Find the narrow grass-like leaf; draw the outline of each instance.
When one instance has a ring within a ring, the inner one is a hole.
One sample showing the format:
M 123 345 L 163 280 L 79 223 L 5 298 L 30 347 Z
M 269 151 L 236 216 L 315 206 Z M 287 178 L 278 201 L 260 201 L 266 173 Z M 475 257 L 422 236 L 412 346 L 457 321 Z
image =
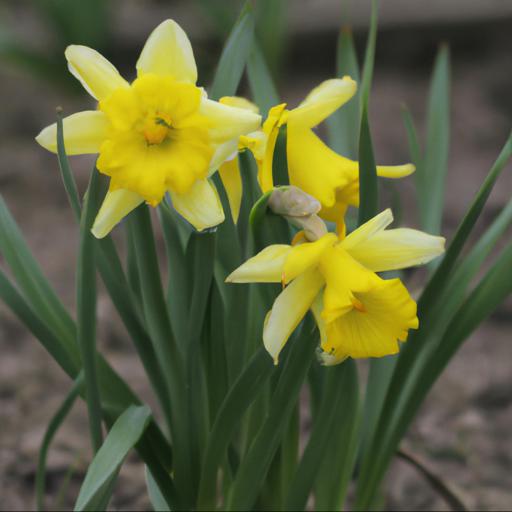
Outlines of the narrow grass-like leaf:
M 335 423 L 339 409 L 344 407 L 343 399 L 346 393 L 347 369 L 345 365 L 340 365 L 336 367 L 323 369 L 327 374 L 320 406 L 313 420 L 313 424 L 309 439 L 292 482 L 288 491 L 285 503 L 285 510 L 304 510 L 306 506 L 310 493 L 318 477 L 318 473 L 324 461 L 328 451 L 330 451 L 340 435 L 339 430 L 340 426 Z M 335 483 L 336 487 L 340 484 L 339 480 Z M 339 478 L 340 474 L 335 476 Z
M 89 417 L 89 425 L 93 449 L 96 454 L 102 443 L 101 414 L 101 403 L 97 381 L 96 358 L 96 275 L 95 252 L 95 239 L 91 231 L 93 223 L 99 208 L 100 184 L 95 168 L 92 173 L 84 205 L 80 227 L 80 243 L 77 267 L 77 339 L 81 352 L 84 373 L 85 393 Z
M 198 510 L 213 510 L 216 505 L 217 471 L 221 465 L 234 432 L 244 413 L 261 391 L 265 382 L 270 376 L 274 368 L 273 361 L 262 346 L 254 355 L 241 373 L 229 391 L 220 408 L 211 431 L 204 459 L 201 477 L 198 504 Z
M 150 502 L 155 512 L 170 512 L 171 510 L 167 502 L 161 492 L 157 484 L 148 467 L 145 465 L 145 475 L 146 485 Z
M 187 270 L 190 264 L 187 260 L 185 252 L 185 247 L 182 243 L 178 224 L 180 221 L 166 204 L 161 204 L 158 209 L 159 218 L 162 225 L 162 229 L 164 237 L 168 267 L 167 306 L 172 328 L 176 339 L 178 343 L 182 344 L 186 343 L 187 337 L 187 325 L 191 291 L 188 277 L 191 273 Z
M 378 204 L 378 186 L 375 162 L 368 119 L 366 104 L 363 107 L 359 144 L 359 180 L 360 200 L 358 220 L 358 225 L 362 225 L 377 214 Z
M 227 40 L 221 56 L 218 65 L 210 93 L 212 99 L 217 100 L 223 96 L 231 96 L 235 94 L 242 76 L 252 44 L 254 35 L 254 16 L 252 7 L 250 2 L 246 2 L 243 8 L 239 18 L 235 24 Z
M 335 151 L 351 159 L 356 159 L 358 154 L 358 135 L 357 128 L 360 124 L 360 114 L 359 91 L 351 100 L 340 109 L 327 118 L 326 122 L 328 130 L 328 139 L 330 147 Z M 348 26 L 341 29 L 338 39 L 336 62 L 336 77 L 342 77 L 348 75 L 359 84 L 359 69 L 356 52 L 351 29 Z
M 46 471 L 47 456 L 50 445 L 54 438 L 58 430 L 68 415 L 81 391 L 83 384 L 83 373 L 81 372 L 75 380 L 72 387 L 68 392 L 63 402 L 51 419 L 46 429 L 41 445 L 35 479 L 36 497 L 37 510 L 41 512 L 44 508 L 44 502 Z
M 378 22 L 378 5 L 377 0 L 372 0 L 370 25 L 367 40 L 364 60 L 362 74 L 360 96 L 360 100 L 361 110 L 368 106 L 371 87 L 372 83 L 374 67 Z
M 262 116 L 266 116 L 270 108 L 279 103 L 279 96 L 259 42 L 255 40 L 248 58 L 247 65 L 247 74 L 252 95 L 261 112 Z
M 196 496 L 200 475 L 201 452 L 205 445 L 209 422 L 204 370 L 201 356 L 201 335 L 204 327 L 206 310 L 212 284 L 215 253 L 216 231 L 212 230 L 204 233 L 192 233 L 186 253 L 191 265 L 193 278 L 192 293 L 188 318 L 189 319 L 186 352 L 187 402 L 195 405 L 188 408 L 190 435 L 189 455 L 192 468 L 194 494 Z
M 171 404 L 171 430 L 174 442 L 175 452 L 174 456 L 176 485 L 184 500 L 192 503 L 194 494 L 193 487 L 191 461 L 189 457 L 190 441 L 189 421 L 186 412 L 188 407 L 186 398 L 184 358 L 176 341 L 169 320 L 160 275 L 159 267 L 151 221 L 147 205 L 140 205 L 130 216 L 130 221 L 133 225 L 138 267 L 140 274 L 143 307 L 148 329 L 166 384 Z
M 297 401 L 302 384 L 313 359 L 313 353 L 318 341 L 317 336 L 312 334 L 311 323 L 308 316 L 302 327 L 301 334 L 295 339 L 281 374 L 276 388 L 272 396 L 268 413 L 262 426 L 244 459 L 242 460 L 233 485 L 231 494 L 228 500 L 228 510 L 249 510 L 254 504 L 263 484 L 273 458 L 279 446 L 285 428 L 288 423 L 290 415 Z
M 73 321 L 42 272 L 38 264 L 33 257 L 20 231 L 2 198 L 0 198 L 0 251 L 11 269 L 17 284 L 34 309 L 41 315 L 56 334 L 70 343 L 74 343 L 75 335 Z
M 63 129 L 63 124 L 62 111 L 59 109 L 57 113 L 57 152 L 60 171 L 66 192 L 76 219 L 80 219 L 81 215 L 81 210 L 80 201 L 76 184 L 73 174 L 70 167 L 65 148 Z
M 380 418 L 367 456 L 363 462 L 359 481 L 357 506 L 364 509 L 369 506 L 395 449 L 399 439 L 393 444 L 392 437 L 400 426 L 403 408 L 409 393 L 405 391 L 405 387 L 411 390 L 421 368 L 418 363 L 424 359 L 420 356 L 424 350 L 428 350 L 428 335 L 437 320 L 433 314 L 437 300 L 450 282 L 450 277 L 461 252 L 475 224 L 479 217 L 496 181 L 512 154 L 512 135 L 511 135 L 476 195 L 471 205 L 459 226 L 446 254 L 429 281 L 418 303 L 418 315 L 420 319 L 420 330 L 411 334 L 409 340 L 402 348 L 398 362 L 390 384 Z
M 26 300 L 12 284 L 4 273 L 0 270 L 0 297 L 13 312 L 28 330 L 34 335 L 57 362 L 68 374 L 74 375 L 78 372 L 81 365 L 79 352 L 77 346 L 70 347 L 61 341 L 45 323 L 40 318 Z
M 139 440 L 147 426 L 151 416 L 151 410 L 146 406 L 131 406 L 118 418 L 109 433 L 102 447 L 93 460 L 88 470 L 80 491 L 74 510 L 78 511 L 89 510 L 98 510 L 100 504 L 107 505 L 112 489 L 112 485 L 126 456 Z
M 356 363 L 352 360 L 347 360 L 343 365 L 344 369 L 342 374 L 339 378 L 339 385 L 342 389 L 341 406 L 337 409 L 334 421 L 336 432 L 332 435 L 329 449 L 324 455 L 321 467 L 318 472 L 315 487 L 315 509 L 319 511 L 326 510 L 343 510 L 343 506 L 356 463 L 361 420 L 358 376 Z
M 432 79 L 427 114 L 427 137 L 425 151 L 424 166 L 415 173 L 419 199 L 422 224 L 422 228 L 429 233 L 436 234 L 440 232 L 444 201 L 444 189 L 448 165 L 448 159 L 450 132 L 450 66 L 449 51 L 447 47 L 443 46 L 438 53 L 435 64 Z
M 257 32 L 262 49 L 270 68 L 275 76 L 280 70 L 280 66 L 281 58 L 285 51 L 288 25 L 287 21 L 288 7 L 286 0 L 260 0 L 255 3 L 257 15 Z
M 402 107 L 402 118 L 407 134 L 408 144 L 412 162 L 415 165 L 416 169 L 415 173 L 421 175 L 424 171 L 422 170 L 423 158 L 422 152 L 417 133 L 410 111 L 404 104 Z M 421 190 L 417 191 L 421 193 Z
M 483 234 L 471 250 L 464 258 L 451 275 L 443 293 L 439 298 L 432 312 L 432 317 L 436 319 L 436 324 L 440 324 L 444 326 L 454 314 L 456 308 L 461 304 L 466 292 L 470 285 L 472 280 L 479 270 L 483 263 L 507 228 L 512 224 L 512 199 L 509 202 Z

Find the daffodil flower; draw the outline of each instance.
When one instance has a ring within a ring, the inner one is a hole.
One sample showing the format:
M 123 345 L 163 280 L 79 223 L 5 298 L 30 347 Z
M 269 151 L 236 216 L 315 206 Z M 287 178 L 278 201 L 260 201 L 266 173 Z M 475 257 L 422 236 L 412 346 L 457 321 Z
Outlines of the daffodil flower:
M 257 113 L 209 100 L 204 90 L 196 86 L 197 70 L 190 42 L 181 27 L 172 20 L 165 20 L 149 36 L 136 65 L 137 77 L 130 85 L 118 72 L 116 68 L 96 51 L 84 46 L 69 46 L 65 53 L 70 71 L 98 102 L 98 109 L 76 113 L 64 119 L 65 147 L 69 155 L 99 153 L 97 164 L 98 171 L 111 177 L 109 190 L 93 226 L 93 234 L 99 238 L 103 237 L 127 214 L 144 201 L 154 206 L 158 204 L 168 192 L 177 211 L 199 230 L 216 225 L 224 220 L 224 213 L 216 190 L 209 177 L 237 147 L 239 137 L 257 129 L 262 119 Z M 36 139 L 46 149 L 56 153 L 56 124 L 42 130 Z
M 308 310 L 312 309 L 320 331 L 322 360 L 327 365 L 339 363 L 348 357 L 356 358 L 379 357 L 399 352 L 399 341 L 406 341 L 409 329 L 419 328 L 415 302 L 399 279 L 382 279 L 376 272 L 401 269 L 426 263 L 444 252 L 444 238 L 430 235 L 409 228 L 385 229 L 393 220 L 391 211 L 387 209 L 345 237 L 327 233 L 316 241 L 290 245 L 271 245 L 244 263 L 227 278 L 228 282 L 240 283 L 255 282 L 281 282 L 284 287 L 266 318 L 263 334 L 264 345 L 277 364 L 279 354 L 288 339 Z
M 320 216 L 326 220 L 336 222 L 343 219 L 347 206 L 359 206 L 359 163 L 333 152 L 316 134 L 313 129 L 344 104 L 355 94 L 357 87 L 356 82 L 346 75 L 344 78 L 326 80 L 310 92 L 303 102 L 295 109 L 287 110 L 285 102 L 271 108 L 261 130 L 241 137 L 241 144 L 252 151 L 258 166 L 258 180 L 263 193 L 273 188 L 272 160 L 279 129 L 282 125 L 287 125 L 287 159 L 290 184 L 300 188 L 320 201 L 322 208 Z M 391 178 L 402 178 L 415 171 L 413 164 L 394 166 L 377 166 L 377 176 Z

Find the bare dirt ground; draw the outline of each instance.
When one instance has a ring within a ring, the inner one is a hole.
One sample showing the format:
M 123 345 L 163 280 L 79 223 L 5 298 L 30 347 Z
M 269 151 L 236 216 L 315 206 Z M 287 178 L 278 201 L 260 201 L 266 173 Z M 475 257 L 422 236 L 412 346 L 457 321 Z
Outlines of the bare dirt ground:
M 450 236 L 509 133 L 512 110 L 510 60 L 502 23 L 495 26 L 384 32 L 381 36 L 375 76 L 371 115 L 378 161 L 395 164 L 407 160 L 405 133 L 400 120 L 400 102 L 406 102 L 422 127 L 429 72 L 437 40 L 448 39 L 453 49 L 452 146 L 446 198 L 445 233 Z M 512 301 L 508 301 L 468 340 L 434 388 L 406 439 L 407 446 L 426 461 L 430 467 L 459 488 L 472 509 L 505 510 L 512 508 Z M 59 178 L 56 159 L 38 147 L 32 139 L 43 126 L 53 121 L 54 106 L 62 104 L 68 113 L 90 106 L 85 95 L 72 97 L 10 66 L 0 70 L 0 90 L 4 99 L 0 124 L 0 189 L 51 282 L 70 309 L 74 308 L 74 269 L 77 245 L 76 231 Z M 24 510 L 34 508 L 34 477 L 39 445 L 48 421 L 62 401 L 70 381 L 32 337 L 25 331 L 3 305 L 0 312 L 0 510 Z M 90 457 L 85 410 L 80 402 L 56 439 L 49 456 L 48 507 L 70 508 Z M 283 75 L 282 91 L 292 104 L 322 79 L 332 75 L 335 34 L 316 34 L 309 41 L 293 40 L 290 49 L 291 64 Z M 99 301 L 101 350 L 137 392 L 151 401 L 144 374 L 106 296 Z M 397 460 L 388 478 L 387 508 L 394 510 L 445 510 L 447 506 L 414 470 Z M 148 510 L 141 465 L 134 455 L 122 469 L 112 509 Z M 507 171 L 489 202 L 481 227 L 489 223 L 512 194 L 512 174 Z M 406 180 L 399 187 L 405 197 L 405 223 L 417 226 L 412 182 Z M 83 188 L 91 162 L 87 157 L 72 159 L 79 183 Z M 59 499 L 57 495 L 70 465 L 75 468 L 66 492 Z

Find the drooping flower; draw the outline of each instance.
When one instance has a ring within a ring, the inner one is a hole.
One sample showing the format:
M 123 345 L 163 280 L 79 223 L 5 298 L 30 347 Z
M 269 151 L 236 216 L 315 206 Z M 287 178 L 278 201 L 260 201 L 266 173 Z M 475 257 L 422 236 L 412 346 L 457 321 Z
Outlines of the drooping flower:
M 96 51 L 84 46 L 69 46 L 65 53 L 70 71 L 98 102 L 98 110 L 76 113 L 64 119 L 65 144 L 68 155 L 98 153 L 97 170 L 110 177 L 110 187 L 93 227 L 93 233 L 99 238 L 108 234 L 115 224 L 143 201 L 156 206 L 168 192 L 177 211 L 199 230 L 216 225 L 224 220 L 224 213 L 215 187 L 208 178 L 237 147 L 239 136 L 257 130 L 261 117 L 256 113 L 210 100 L 204 90 L 196 86 L 197 70 L 190 42 L 181 27 L 172 20 L 166 20 L 157 27 L 149 37 L 137 62 L 137 78 L 130 84 L 119 74 L 115 67 Z M 46 149 L 56 153 L 56 124 L 42 130 L 36 139 Z
M 322 205 L 320 216 L 326 220 L 337 222 L 343 219 L 347 206 L 359 206 L 359 164 L 331 150 L 316 134 L 313 129 L 344 104 L 355 94 L 357 87 L 356 82 L 346 75 L 340 79 L 331 79 L 325 81 L 311 91 L 302 103 L 295 109 L 287 110 L 285 102 L 271 108 L 261 130 L 241 137 L 241 145 L 251 150 L 258 165 L 258 180 L 263 192 L 271 190 L 273 186 L 272 166 L 274 151 L 280 127 L 286 124 L 287 130 L 287 156 L 288 172 L 290 184 L 300 188 L 320 201 Z M 394 166 L 377 166 L 377 176 L 391 178 L 402 178 L 415 171 L 413 164 Z
M 400 279 L 383 279 L 376 272 L 401 269 L 426 263 L 444 252 L 444 238 L 407 228 L 385 229 L 393 220 L 391 211 L 387 209 L 345 237 L 327 233 L 316 241 L 290 245 L 271 245 L 244 263 L 227 278 L 228 282 L 240 283 L 257 282 L 281 282 L 285 287 L 275 301 L 265 321 L 263 336 L 264 345 L 276 363 L 280 352 L 288 339 L 308 310 L 312 309 L 320 331 L 323 363 L 329 365 L 338 363 L 349 357 L 357 358 L 380 357 L 399 352 L 399 341 L 406 341 L 409 329 L 417 328 L 416 304 Z

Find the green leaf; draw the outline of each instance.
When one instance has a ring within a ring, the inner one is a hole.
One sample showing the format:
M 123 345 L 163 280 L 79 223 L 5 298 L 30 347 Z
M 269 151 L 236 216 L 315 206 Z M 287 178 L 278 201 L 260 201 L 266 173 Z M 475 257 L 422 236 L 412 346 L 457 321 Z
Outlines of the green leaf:
M 356 127 L 360 125 L 360 107 L 358 93 L 348 103 L 328 117 L 326 121 L 327 125 L 329 146 L 335 151 L 349 158 L 353 159 L 357 159 L 359 141 Z M 338 37 L 336 63 L 336 77 L 342 77 L 347 75 L 359 83 L 359 70 L 352 32 L 348 26 L 341 29 Z
M 188 316 L 188 329 L 186 351 L 187 403 L 195 405 L 188 408 L 190 436 L 189 456 L 192 467 L 192 474 L 194 489 L 194 495 L 196 495 L 200 476 L 200 465 L 202 457 L 201 449 L 205 447 L 209 423 L 207 397 L 203 362 L 200 356 L 203 341 L 201 337 L 204 328 L 206 312 L 212 284 L 215 255 L 216 234 L 215 229 L 201 233 L 195 232 L 191 235 L 187 249 L 187 257 L 192 270 L 193 281 L 192 286 L 192 294 Z
M 288 491 L 284 510 L 304 510 L 315 482 L 319 477 L 319 471 L 326 462 L 326 458 L 339 439 L 341 425 L 336 422 L 339 410 L 344 409 L 346 414 L 345 401 L 348 385 L 351 391 L 357 393 L 357 386 L 354 390 L 351 369 L 354 361 L 350 361 L 332 368 L 324 368 L 323 371 L 327 374 L 324 386 L 324 391 L 319 408 L 313 419 L 313 424 L 307 445 L 302 456 L 301 460 Z M 341 483 L 341 474 L 337 473 L 330 479 L 335 481 L 333 486 L 337 491 L 344 495 L 344 489 L 340 489 L 340 485 L 346 489 L 347 480 Z M 332 471 L 335 467 L 331 466 L 328 470 Z M 335 510 L 330 508 L 324 510 Z M 329 462 L 334 462 L 331 458 Z
M 167 300 L 166 301 L 171 324 L 177 343 L 184 345 L 187 339 L 188 315 L 191 293 L 189 276 L 191 276 L 190 263 L 187 259 L 185 252 L 185 246 L 182 241 L 180 233 L 180 223 L 184 224 L 167 204 L 161 203 L 158 208 L 158 212 L 164 237 L 166 251 L 168 272 Z M 186 242 L 188 244 L 189 233 Z
M 254 355 L 239 376 L 229 391 L 220 408 L 212 428 L 204 458 L 199 491 L 198 510 L 211 510 L 215 508 L 217 502 L 216 495 L 218 470 L 221 465 L 234 432 L 242 417 L 247 409 L 262 390 L 264 384 L 274 370 L 274 366 L 271 358 L 262 346 Z
M 444 201 L 444 188 L 448 166 L 448 158 L 450 134 L 450 66 L 449 51 L 447 47 L 442 46 L 437 56 L 431 83 L 430 94 L 427 112 L 427 136 L 424 163 L 415 173 L 423 230 L 436 235 L 440 232 Z
M 171 510 L 169 506 L 161 492 L 157 484 L 148 467 L 145 465 L 145 473 L 146 485 L 150 502 L 155 512 L 170 512 Z
M 44 501 L 46 470 L 47 455 L 50 445 L 54 438 L 58 430 L 68 415 L 81 391 L 83 384 L 83 373 L 80 373 L 74 382 L 72 387 L 68 392 L 63 402 L 51 419 L 46 429 L 41 445 L 35 479 L 36 495 L 37 510 L 41 512 L 44 508 Z
M 269 410 L 264 422 L 256 437 L 253 441 L 247 454 L 241 462 L 232 487 L 232 491 L 228 501 L 228 509 L 233 510 L 248 510 L 253 506 L 264 482 L 274 456 L 279 446 L 281 439 L 299 395 L 301 387 L 312 361 L 314 350 L 318 343 L 317 335 L 312 335 L 310 317 L 303 324 L 301 333 L 294 341 L 291 347 L 276 388 L 271 398 Z
M 151 338 L 166 385 L 171 404 L 170 416 L 172 437 L 174 442 L 175 476 L 177 488 L 182 495 L 182 499 L 189 502 L 193 500 L 193 486 L 191 461 L 189 452 L 190 446 L 190 428 L 187 411 L 188 406 L 185 377 L 185 363 L 184 356 L 174 337 L 168 315 L 160 276 L 160 272 L 151 220 L 147 205 L 141 205 L 130 214 L 129 219 L 133 229 L 137 260 L 140 276 L 143 308 L 149 334 Z
M 43 274 L 38 264 L 33 257 L 20 231 L 2 198 L 0 198 L 0 251 L 11 269 L 18 286 L 33 308 L 41 316 L 56 335 L 70 344 L 75 344 L 75 332 L 74 323 L 64 306 Z
M 377 0 L 372 0 L 371 15 L 370 26 L 366 45 L 365 56 L 363 66 L 361 85 L 360 100 L 361 110 L 368 106 L 371 87 L 372 83 L 375 57 L 376 42 L 378 25 L 378 5 Z
M 411 157 L 412 162 L 416 168 L 416 173 L 422 175 L 423 171 L 421 167 L 422 167 L 423 163 L 423 157 L 420 145 L 418 139 L 417 132 L 410 112 L 404 104 L 402 107 L 402 116 L 407 135 L 409 150 Z M 422 192 L 419 189 L 418 192 Z
M 39 316 L 12 284 L 5 274 L 0 270 L 0 297 L 24 325 L 40 342 L 62 368 L 70 375 L 75 376 L 78 372 L 81 366 L 79 350 L 76 344 L 70 345 L 62 342 Z
M 129 451 L 133 448 L 142 435 L 150 420 L 151 412 L 148 406 L 130 406 L 115 422 L 103 445 L 94 458 L 88 470 L 80 491 L 74 510 L 78 511 L 89 510 L 97 510 L 107 506 L 113 485 L 122 464 Z
M 101 414 L 101 403 L 97 380 L 96 357 L 96 274 L 95 251 L 95 239 L 91 231 L 93 223 L 99 208 L 100 184 L 97 171 L 93 169 L 86 197 L 80 225 L 80 243 L 77 267 L 77 339 L 81 352 L 84 373 L 85 393 L 89 417 L 89 425 L 93 449 L 96 454 L 102 443 Z
M 283 0 L 259 0 L 255 5 L 258 19 L 257 30 L 261 47 L 272 72 L 275 74 L 280 71 L 280 64 L 284 53 L 286 49 L 286 45 L 288 24 L 287 15 L 289 11 L 287 1 Z
M 377 214 L 378 204 L 378 188 L 376 168 L 368 119 L 366 104 L 363 107 L 359 145 L 359 180 L 360 200 L 358 222 L 359 226 L 371 219 Z
M 250 89 L 255 102 L 259 108 L 262 116 L 266 116 L 271 108 L 279 103 L 279 95 L 267 64 L 262 50 L 258 41 L 254 41 L 247 63 L 247 73 Z
M 252 44 L 254 35 L 254 17 L 251 3 L 247 1 L 243 8 L 239 18 L 235 24 L 227 40 L 221 56 L 218 65 L 210 93 L 212 99 L 217 100 L 223 96 L 230 96 L 235 95 L 245 67 Z
M 420 329 L 409 336 L 409 340 L 402 348 L 375 433 L 367 456 L 363 462 L 359 482 L 357 506 L 364 509 L 370 505 L 399 440 L 393 438 L 401 424 L 406 401 L 423 366 L 426 358 L 423 353 L 431 351 L 429 334 L 436 325 L 437 319 L 434 314 L 437 302 L 447 288 L 461 252 L 472 230 L 482 211 L 496 181 L 512 154 L 512 135 L 511 135 L 490 171 L 459 226 L 453 239 L 443 259 L 429 281 L 418 302 L 418 316 L 420 320 Z
M 332 435 L 330 447 L 325 454 L 317 475 L 315 486 L 315 510 L 343 510 L 344 502 L 356 463 L 359 443 L 361 418 L 360 409 L 358 374 L 355 361 L 349 359 L 343 363 L 343 369 L 338 377 L 341 396 L 339 400 L 342 405 L 337 408 L 334 423 L 335 431 Z
M 64 186 L 74 214 L 78 221 L 81 217 L 81 208 L 80 201 L 76 184 L 66 153 L 65 148 L 63 129 L 63 124 L 62 111 L 58 109 L 57 118 L 57 153 L 60 171 Z

